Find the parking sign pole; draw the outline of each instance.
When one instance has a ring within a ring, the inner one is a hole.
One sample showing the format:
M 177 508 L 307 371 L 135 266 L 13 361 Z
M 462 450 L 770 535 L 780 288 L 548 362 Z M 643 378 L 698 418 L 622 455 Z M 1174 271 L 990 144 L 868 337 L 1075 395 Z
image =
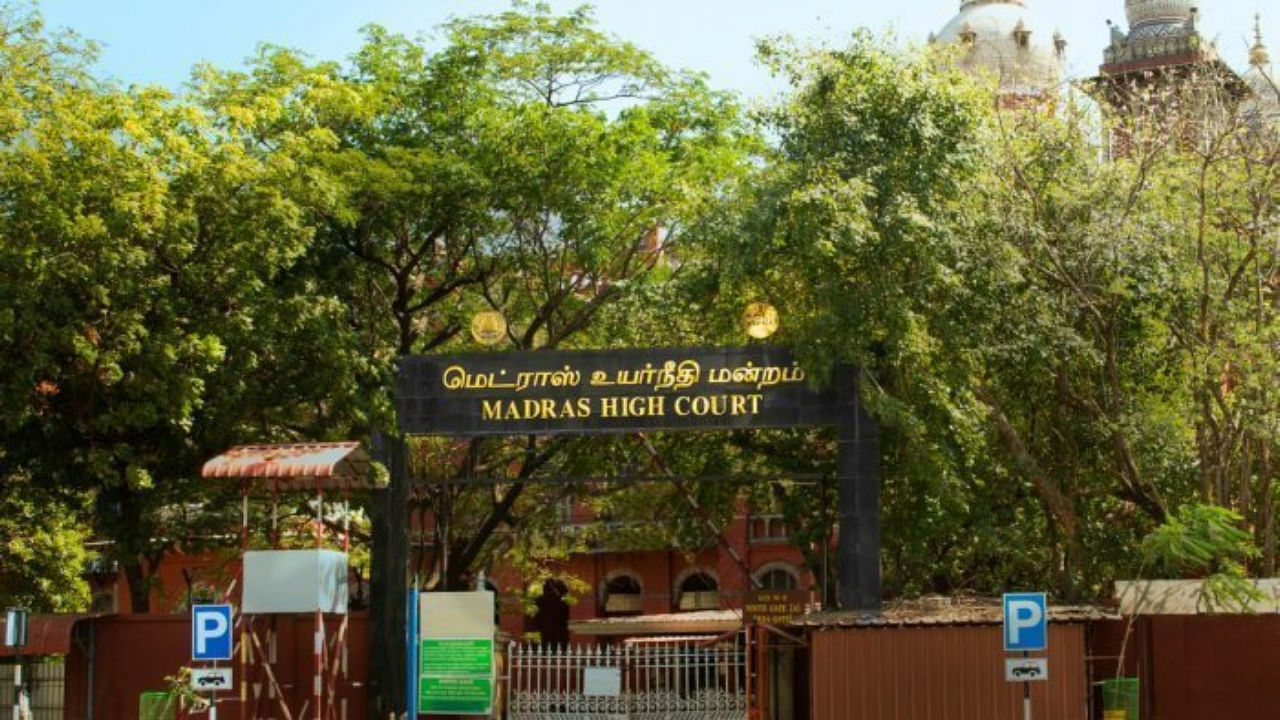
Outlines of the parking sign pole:
M 1027 680 L 1023 680 L 1023 720 L 1032 720 L 1032 684 L 1028 683 Z M 1030 653 L 1024 650 L 1023 657 L 1030 657 Z M 218 720 L 215 716 L 213 720 Z
M 21 657 L 18 662 L 14 667 L 14 672 L 13 676 L 14 682 L 14 693 L 13 720 L 22 720 L 21 715 L 22 681 L 22 668 Z

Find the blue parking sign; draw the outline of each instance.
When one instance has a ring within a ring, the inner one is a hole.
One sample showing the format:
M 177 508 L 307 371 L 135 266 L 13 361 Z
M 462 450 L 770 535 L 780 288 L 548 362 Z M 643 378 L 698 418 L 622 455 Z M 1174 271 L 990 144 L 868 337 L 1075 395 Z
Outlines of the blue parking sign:
M 228 660 L 232 659 L 232 606 L 228 604 L 218 605 L 195 605 L 191 607 L 192 639 L 192 660 L 203 660 L 207 661 Z
M 1047 646 L 1047 607 L 1045 593 L 1005 593 L 1003 597 L 1003 615 L 1004 647 L 1005 651 L 1031 651 L 1044 650 Z

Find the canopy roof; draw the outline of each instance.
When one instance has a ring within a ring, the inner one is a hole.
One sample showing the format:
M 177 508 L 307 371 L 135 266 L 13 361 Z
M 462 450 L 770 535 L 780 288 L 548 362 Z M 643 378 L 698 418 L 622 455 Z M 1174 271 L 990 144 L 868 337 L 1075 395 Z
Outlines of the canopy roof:
M 593 636 L 702 634 L 709 633 L 720 633 L 740 629 L 743 625 L 741 612 L 736 610 L 710 610 L 678 613 L 614 617 L 569 621 L 570 632 Z
M 375 479 L 370 470 L 370 458 L 358 442 L 331 442 L 327 443 L 309 443 L 236 446 L 206 462 L 200 474 L 205 478 L 262 479 L 270 491 L 327 489 L 375 488 L 386 483 Z

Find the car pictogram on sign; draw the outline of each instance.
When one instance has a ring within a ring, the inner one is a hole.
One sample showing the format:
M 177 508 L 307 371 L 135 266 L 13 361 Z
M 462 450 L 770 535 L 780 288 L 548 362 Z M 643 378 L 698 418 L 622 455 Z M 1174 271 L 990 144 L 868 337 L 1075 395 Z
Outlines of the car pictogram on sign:
M 1042 657 L 1029 657 L 1025 658 L 1006 658 L 1005 663 L 1005 677 L 1007 681 L 1016 682 L 1043 681 L 1048 679 L 1048 666 L 1047 659 Z

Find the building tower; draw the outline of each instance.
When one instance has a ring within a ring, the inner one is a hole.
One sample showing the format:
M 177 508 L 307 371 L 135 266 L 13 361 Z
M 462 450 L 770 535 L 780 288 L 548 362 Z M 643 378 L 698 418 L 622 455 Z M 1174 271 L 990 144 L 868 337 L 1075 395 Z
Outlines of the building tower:
M 1251 96 L 1244 104 L 1242 109 L 1248 122 L 1255 128 L 1280 128 L 1280 85 L 1272 69 L 1269 53 L 1263 42 L 1260 15 L 1255 15 L 1254 42 L 1249 54 L 1249 66 L 1242 78 L 1251 90 Z
M 1066 44 L 1064 39 L 1027 9 L 1025 0 L 962 0 L 959 13 L 948 22 L 939 33 L 930 37 L 930 42 L 961 46 L 959 64 L 963 69 L 976 75 L 986 75 L 996 78 L 1002 102 L 1018 104 L 1022 101 L 1051 99 L 1056 93 L 1062 74 L 1062 62 Z
M 1116 123 L 1111 136 L 1112 156 L 1128 155 L 1132 149 L 1133 131 L 1138 126 L 1174 133 L 1185 143 L 1193 143 L 1209 129 L 1232 116 L 1249 92 L 1243 81 L 1220 57 L 1214 44 L 1199 32 L 1199 9 L 1189 0 L 1124 0 L 1128 32 L 1108 20 L 1111 38 L 1097 76 L 1091 80 L 1093 92 Z
M 1104 62 L 1099 70 L 1102 76 L 1116 76 L 1146 71 L 1213 62 L 1219 60 L 1216 48 L 1200 34 L 1198 27 L 1199 13 L 1189 0 L 1126 0 L 1125 9 L 1129 30 L 1127 34 L 1108 20 L 1111 31 L 1111 43 L 1104 51 Z

